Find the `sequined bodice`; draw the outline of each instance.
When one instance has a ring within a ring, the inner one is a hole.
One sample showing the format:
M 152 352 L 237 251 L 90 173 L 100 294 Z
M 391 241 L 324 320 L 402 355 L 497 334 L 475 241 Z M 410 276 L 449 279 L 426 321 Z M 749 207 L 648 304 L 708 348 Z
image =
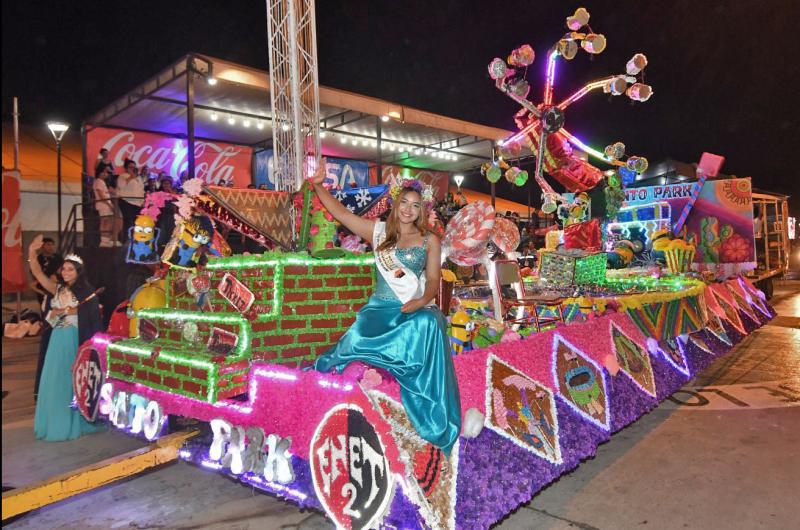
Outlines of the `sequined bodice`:
M 424 270 L 427 256 L 425 244 L 406 248 L 399 248 L 394 251 L 397 258 L 406 268 L 410 270 L 419 277 Z M 398 300 L 396 296 L 381 274 L 378 274 L 376 286 L 375 295 L 386 300 Z

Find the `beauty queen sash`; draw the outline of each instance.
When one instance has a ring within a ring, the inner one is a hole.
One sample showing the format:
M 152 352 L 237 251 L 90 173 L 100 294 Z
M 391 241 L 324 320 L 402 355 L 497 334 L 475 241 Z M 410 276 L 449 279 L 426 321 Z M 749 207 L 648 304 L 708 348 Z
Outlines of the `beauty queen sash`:
M 399 300 L 404 303 L 416 298 L 420 298 L 425 291 L 425 274 L 418 278 L 414 272 L 407 268 L 397 259 L 395 249 L 384 250 L 380 252 L 376 250 L 386 237 L 384 222 L 376 222 L 373 234 L 373 243 L 376 265 L 378 270 Z

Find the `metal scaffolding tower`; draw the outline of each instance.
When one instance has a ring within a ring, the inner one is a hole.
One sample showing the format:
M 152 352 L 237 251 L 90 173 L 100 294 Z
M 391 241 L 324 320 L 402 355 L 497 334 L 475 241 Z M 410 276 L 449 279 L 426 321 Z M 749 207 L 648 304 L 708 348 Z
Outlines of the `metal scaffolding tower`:
M 316 168 L 320 157 L 319 114 L 319 95 L 314 0 L 266 0 L 267 10 L 270 63 L 270 89 L 273 127 L 274 171 L 276 190 L 294 192 L 299 190 L 306 176 Z

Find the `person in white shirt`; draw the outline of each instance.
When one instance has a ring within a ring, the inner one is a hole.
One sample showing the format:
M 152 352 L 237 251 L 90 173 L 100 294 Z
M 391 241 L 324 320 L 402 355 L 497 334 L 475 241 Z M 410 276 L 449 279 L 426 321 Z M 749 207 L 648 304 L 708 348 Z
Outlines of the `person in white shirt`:
M 106 183 L 110 175 L 110 168 L 105 165 L 100 165 L 92 186 L 94 194 L 95 200 L 94 204 L 100 218 L 100 234 L 101 238 L 100 247 L 106 247 L 121 246 L 119 239 L 119 233 L 122 227 L 122 222 L 116 213 L 111 194 Z
M 129 159 L 125 159 L 124 172 L 119 176 L 117 184 L 117 191 L 119 199 L 118 204 L 122 214 L 123 225 L 122 226 L 122 235 L 123 241 L 127 240 L 129 229 L 133 224 L 142 207 L 145 193 L 144 182 L 139 176 L 135 162 Z

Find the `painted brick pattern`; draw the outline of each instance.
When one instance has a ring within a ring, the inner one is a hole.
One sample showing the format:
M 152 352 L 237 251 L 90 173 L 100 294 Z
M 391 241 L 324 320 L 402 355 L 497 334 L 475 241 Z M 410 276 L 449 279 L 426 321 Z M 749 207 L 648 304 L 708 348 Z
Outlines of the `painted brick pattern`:
M 159 330 L 159 339 L 149 344 L 133 339 L 122 343 L 152 350 L 156 348 L 179 353 L 187 362 L 165 363 L 157 357 L 118 352 L 112 344 L 108 350 L 109 376 L 125 380 L 139 382 L 152 387 L 171 391 L 198 399 L 213 401 L 246 393 L 250 360 L 306 366 L 335 343 L 352 323 L 358 310 L 365 304 L 375 286 L 375 272 L 370 255 L 346 264 L 309 260 L 302 264 L 281 262 L 273 266 L 219 266 L 206 269 L 211 279 L 211 289 L 208 295 L 210 305 L 205 314 L 209 321 L 198 323 L 199 345 L 203 350 L 213 326 L 239 334 L 238 326 L 215 321 L 211 313 L 238 315 L 233 306 L 216 291 L 225 273 L 230 273 L 247 286 L 255 296 L 250 317 L 250 347 L 245 359 L 230 361 L 223 356 L 215 356 L 186 343 L 182 337 L 180 312 L 201 314 L 193 298 L 185 290 L 187 271 L 170 271 L 167 281 L 167 309 L 154 321 Z M 213 367 L 210 373 L 191 366 L 191 358 L 212 361 Z M 302 255 L 286 254 L 287 258 Z

